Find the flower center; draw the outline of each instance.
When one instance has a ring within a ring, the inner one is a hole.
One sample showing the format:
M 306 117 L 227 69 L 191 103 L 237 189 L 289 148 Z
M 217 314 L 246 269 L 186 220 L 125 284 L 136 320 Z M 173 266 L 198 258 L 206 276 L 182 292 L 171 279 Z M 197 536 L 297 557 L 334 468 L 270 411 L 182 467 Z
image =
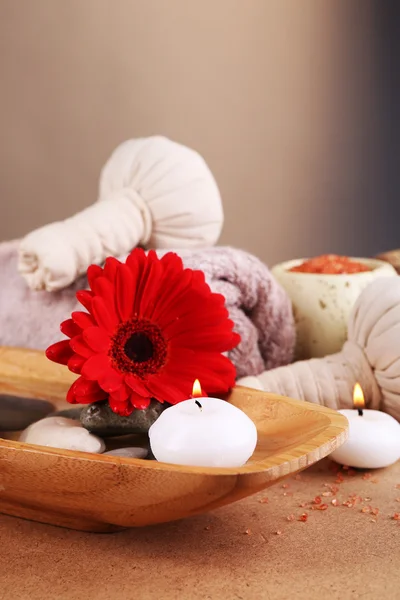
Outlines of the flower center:
M 126 342 L 124 348 L 125 354 L 134 362 L 140 363 L 145 362 L 149 360 L 153 357 L 154 347 L 151 339 L 144 333 L 139 331 L 133 334 Z
M 110 351 L 110 356 L 115 366 L 122 372 L 129 372 L 143 378 L 147 375 L 158 372 L 165 363 L 167 355 L 167 345 L 165 340 L 159 327 L 146 319 L 134 318 L 121 324 L 112 339 L 112 343 Z

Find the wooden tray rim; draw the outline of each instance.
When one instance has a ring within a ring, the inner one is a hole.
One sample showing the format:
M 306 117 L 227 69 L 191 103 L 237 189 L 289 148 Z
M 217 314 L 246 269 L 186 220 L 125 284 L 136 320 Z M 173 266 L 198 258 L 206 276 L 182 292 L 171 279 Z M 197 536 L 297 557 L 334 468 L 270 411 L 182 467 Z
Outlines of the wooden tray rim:
M 273 455 L 273 462 L 268 458 L 236 468 L 202 467 L 194 467 L 183 465 L 176 465 L 143 459 L 109 456 L 76 451 L 53 448 L 13 441 L 0 438 L 0 450 L 4 449 L 17 452 L 31 452 L 39 454 L 47 454 L 63 458 L 108 463 L 113 463 L 117 465 L 124 465 L 133 469 L 152 469 L 158 471 L 166 471 L 184 474 L 197 474 L 213 476 L 243 476 L 249 474 L 264 473 L 279 466 L 287 465 L 288 473 L 298 469 L 299 460 L 306 458 L 306 466 L 309 466 L 330 454 L 337 447 L 344 443 L 348 437 L 348 420 L 339 412 L 322 406 L 276 394 L 251 389 L 236 385 L 236 390 L 243 390 L 247 394 L 263 395 L 286 403 L 310 412 L 322 413 L 329 420 L 325 428 L 316 435 L 293 449 L 296 453 L 296 457 L 289 461 L 284 458 L 286 451 Z

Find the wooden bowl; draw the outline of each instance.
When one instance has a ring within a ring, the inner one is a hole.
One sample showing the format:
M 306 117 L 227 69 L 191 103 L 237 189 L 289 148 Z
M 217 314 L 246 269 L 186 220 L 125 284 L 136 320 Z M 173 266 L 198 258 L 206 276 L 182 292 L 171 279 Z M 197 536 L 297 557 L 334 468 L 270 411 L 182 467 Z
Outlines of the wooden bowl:
M 238 468 L 207 468 L 179 466 L 138 459 L 131 459 L 55 449 L 0 439 L 0 512 L 10 515 L 85 531 L 104 532 L 171 521 L 208 511 L 258 492 L 322 459 L 346 440 L 348 424 L 346 419 L 338 412 L 308 403 L 259 391 L 236 387 L 227 399 L 243 410 L 255 422 L 258 432 L 258 443 L 254 454 L 245 466 Z M 0 347 L 0 392 L 51 401 L 57 408 L 64 407 L 65 393 L 74 378 L 65 368 L 50 362 L 40 352 Z

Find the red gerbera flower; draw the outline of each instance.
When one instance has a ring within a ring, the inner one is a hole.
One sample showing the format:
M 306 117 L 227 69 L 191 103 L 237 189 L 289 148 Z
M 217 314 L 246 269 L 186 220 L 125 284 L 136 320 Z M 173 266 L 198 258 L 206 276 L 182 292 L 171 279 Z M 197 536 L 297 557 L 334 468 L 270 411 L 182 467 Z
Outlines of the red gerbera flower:
M 229 319 L 224 297 L 211 291 L 202 272 L 184 268 L 181 260 L 175 253 L 168 253 L 159 259 L 153 250 L 146 254 L 142 249 L 135 249 L 128 257 L 125 264 L 114 258 L 107 258 L 104 268 L 94 265 L 90 266 L 87 273 L 90 290 L 77 291 L 77 299 L 89 312 L 73 312 L 71 318 L 61 324 L 61 330 L 69 339 L 54 344 L 46 350 L 47 357 L 55 362 L 67 365 L 71 371 L 80 375 L 68 391 L 67 400 L 72 403 L 91 403 L 108 398 L 111 410 L 126 417 L 135 409 L 145 409 L 152 399 L 175 404 L 190 397 L 193 381 L 198 377 L 205 389 L 216 394 L 227 392 L 235 383 L 235 368 L 229 359 L 221 353 L 236 347 L 241 337 L 233 331 L 233 322 Z

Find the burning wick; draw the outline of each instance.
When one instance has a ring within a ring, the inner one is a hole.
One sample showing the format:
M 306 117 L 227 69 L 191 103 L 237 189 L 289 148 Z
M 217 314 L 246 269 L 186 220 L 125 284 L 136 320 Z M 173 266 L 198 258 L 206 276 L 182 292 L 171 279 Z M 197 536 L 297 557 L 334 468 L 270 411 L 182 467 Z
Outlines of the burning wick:
M 353 394 L 353 402 L 354 406 L 357 410 L 359 416 L 363 416 L 363 408 L 365 408 L 365 402 L 363 392 L 361 387 L 359 383 L 356 383 L 354 387 Z
M 192 398 L 199 398 L 203 397 L 204 394 L 203 394 L 200 382 L 197 378 L 194 382 L 192 392 Z M 203 411 L 203 407 L 199 400 L 195 400 L 195 404 L 200 408 L 200 411 Z

